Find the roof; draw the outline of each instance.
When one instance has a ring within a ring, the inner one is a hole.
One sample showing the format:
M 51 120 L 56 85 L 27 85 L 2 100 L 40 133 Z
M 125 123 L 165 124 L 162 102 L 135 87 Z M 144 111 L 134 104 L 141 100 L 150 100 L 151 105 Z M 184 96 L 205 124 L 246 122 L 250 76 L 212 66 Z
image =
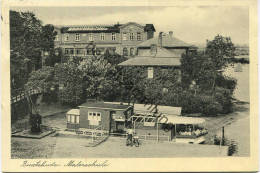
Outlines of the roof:
M 143 57 L 137 57 L 126 60 L 118 65 L 120 66 L 179 66 L 181 65 L 180 58 L 161 58 Z
M 74 32 L 81 33 L 87 33 L 92 32 L 90 33 L 107 32 L 115 32 L 119 33 L 120 32 L 120 28 L 126 26 L 130 24 L 134 24 L 144 28 L 144 31 L 155 31 L 153 24 L 149 24 L 141 25 L 137 23 L 133 22 L 129 22 L 125 24 L 103 25 L 101 24 L 99 25 L 76 25 L 60 26 L 56 28 L 61 28 L 61 33 L 76 33 Z
M 87 103 L 87 102 L 79 106 L 80 107 L 94 108 L 107 109 L 122 110 L 128 109 L 128 108 L 132 106 L 130 105 L 128 105 L 114 104 L 102 102 L 91 102 Z
M 157 48 L 157 49 L 156 53 L 151 53 L 150 51 L 146 54 L 142 56 L 137 56 L 133 58 L 127 60 L 119 64 L 119 66 L 180 66 L 181 64 L 180 59 L 180 55 L 179 55 L 164 48 Z
M 119 25 L 72 25 L 70 26 L 65 26 L 61 27 L 61 33 L 76 33 L 74 32 L 81 33 L 87 33 L 92 32 L 90 33 L 103 32 L 117 32 L 121 31 L 119 29 Z
M 188 47 L 186 48 L 193 46 L 173 36 L 171 36 L 168 34 L 163 34 L 162 39 L 162 47 Z M 138 45 L 136 46 L 139 47 L 149 47 L 153 44 L 158 45 L 158 40 L 159 36 L 158 35 L 154 37 L 141 43 Z
M 180 107 L 166 106 L 158 105 L 157 108 L 159 113 L 174 115 L 181 115 L 181 112 L 182 108 Z M 156 111 L 152 109 L 154 108 L 150 106 L 152 105 L 138 104 L 134 104 L 134 112 L 145 112 L 143 113 L 152 112 Z M 106 102 L 104 103 L 113 104 L 120 104 L 120 102 Z M 128 105 L 127 103 L 123 103 L 123 105 Z
M 73 109 L 69 110 L 66 114 L 75 115 L 80 115 L 80 110 L 78 109 Z
M 179 124 L 201 124 L 205 122 L 205 119 L 201 118 L 190 117 L 186 117 L 173 115 L 165 115 L 166 118 L 162 118 L 160 121 L 160 123 L 164 123 Z

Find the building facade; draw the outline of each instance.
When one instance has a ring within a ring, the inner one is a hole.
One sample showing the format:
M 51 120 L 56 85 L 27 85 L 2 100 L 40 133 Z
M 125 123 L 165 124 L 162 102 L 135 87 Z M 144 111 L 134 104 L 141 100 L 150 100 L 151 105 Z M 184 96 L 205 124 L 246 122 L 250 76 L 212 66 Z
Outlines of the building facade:
M 137 53 L 137 45 L 149 39 L 153 38 L 155 30 L 153 24 L 142 25 L 132 22 L 124 24 L 106 25 L 91 25 L 71 26 L 55 27 L 55 31 L 58 33 L 55 39 L 55 47 L 59 47 L 62 48 L 64 54 L 70 56 L 82 56 L 93 55 L 93 53 L 97 55 L 103 54 L 106 50 L 117 53 L 121 55 L 130 56 L 135 56 Z M 95 45 L 95 50 L 92 49 L 93 45 Z
M 173 34 L 170 30 L 169 34 L 164 33 L 160 32 L 159 35 L 143 42 L 137 45 L 137 55 L 132 58 L 125 61 L 119 64 L 119 66 L 131 67 L 135 66 L 136 67 L 142 67 L 147 74 L 147 78 L 153 78 L 157 75 L 161 75 L 162 71 L 169 70 L 177 70 L 179 74 L 180 72 L 179 68 L 181 64 L 181 58 L 182 54 L 185 54 L 191 51 L 196 51 L 196 47 L 195 47 L 180 40 L 173 36 Z

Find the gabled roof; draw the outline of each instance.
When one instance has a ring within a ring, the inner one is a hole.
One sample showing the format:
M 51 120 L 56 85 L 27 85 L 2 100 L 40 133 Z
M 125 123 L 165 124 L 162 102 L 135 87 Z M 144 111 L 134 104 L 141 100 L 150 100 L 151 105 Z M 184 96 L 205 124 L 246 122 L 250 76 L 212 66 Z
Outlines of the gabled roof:
M 181 47 L 188 47 L 186 48 L 193 46 L 173 36 L 168 35 L 170 34 L 166 34 L 162 36 L 162 47 L 174 47 L 172 48 Z M 150 39 L 143 42 L 136 46 L 139 47 L 149 47 L 153 44 L 159 45 L 158 44 L 158 42 L 159 36 L 155 36 L 155 37 Z
M 61 27 L 61 33 L 72 33 L 77 32 L 77 33 L 81 32 L 79 33 L 98 32 L 117 32 L 121 31 L 119 29 L 119 25 L 73 25 L 69 26 L 65 26 Z
M 180 58 L 160 58 L 142 57 L 134 57 L 136 58 L 132 58 L 119 64 L 119 66 L 179 66 L 181 65 Z
M 115 32 L 119 33 L 120 32 L 120 28 L 122 28 L 129 25 L 133 25 L 132 24 L 140 27 L 144 29 L 144 31 L 151 31 L 149 30 L 155 31 L 153 24 L 149 24 L 143 25 L 133 22 L 129 22 L 125 24 L 103 25 L 101 24 L 99 25 L 74 25 L 60 26 L 56 26 L 56 27 L 61 29 L 61 33 L 76 33 L 74 32 L 81 33 L 86 33 L 93 32 L 91 33 L 100 32 Z
M 181 64 L 180 60 L 180 56 L 164 48 L 157 48 L 157 49 L 156 53 L 152 54 L 149 50 L 149 53 L 143 56 L 137 56 L 133 58 L 127 60 L 119 64 L 119 66 L 180 66 Z

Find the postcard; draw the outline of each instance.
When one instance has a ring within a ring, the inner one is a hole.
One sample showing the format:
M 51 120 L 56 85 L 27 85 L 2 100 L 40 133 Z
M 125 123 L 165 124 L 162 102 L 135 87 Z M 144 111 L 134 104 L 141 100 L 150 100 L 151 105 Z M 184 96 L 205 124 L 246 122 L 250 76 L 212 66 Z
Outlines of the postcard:
M 252 0 L 220 1 L 222 0 L 204 1 L 191 0 L 187 1 L 124 1 L 120 0 L 98 1 L 86 1 L 56 0 L 50 1 L 13 0 L 2 2 L 2 40 L 1 77 L 2 113 L 2 164 L 4 172 L 158 172 L 181 172 L 224 171 L 229 172 L 258 171 L 258 91 L 257 0 Z

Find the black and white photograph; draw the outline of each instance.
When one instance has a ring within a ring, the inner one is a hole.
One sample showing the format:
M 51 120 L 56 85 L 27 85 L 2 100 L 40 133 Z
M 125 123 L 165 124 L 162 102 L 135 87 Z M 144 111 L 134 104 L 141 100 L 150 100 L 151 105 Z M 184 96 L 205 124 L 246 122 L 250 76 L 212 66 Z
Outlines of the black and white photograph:
M 97 158 L 206 158 L 246 158 L 252 156 L 250 128 L 251 113 L 250 70 L 253 57 L 250 53 L 250 6 L 219 6 L 215 5 L 155 6 L 144 5 L 130 6 L 41 6 L 37 5 L 25 6 L 13 5 L 8 10 L 9 16 L 10 60 L 10 115 L 5 115 L 10 117 L 10 159 L 74 159 Z M 31 161 L 23 161 L 24 166 Z M 72 160 L 69 164 L 77 164 Z

